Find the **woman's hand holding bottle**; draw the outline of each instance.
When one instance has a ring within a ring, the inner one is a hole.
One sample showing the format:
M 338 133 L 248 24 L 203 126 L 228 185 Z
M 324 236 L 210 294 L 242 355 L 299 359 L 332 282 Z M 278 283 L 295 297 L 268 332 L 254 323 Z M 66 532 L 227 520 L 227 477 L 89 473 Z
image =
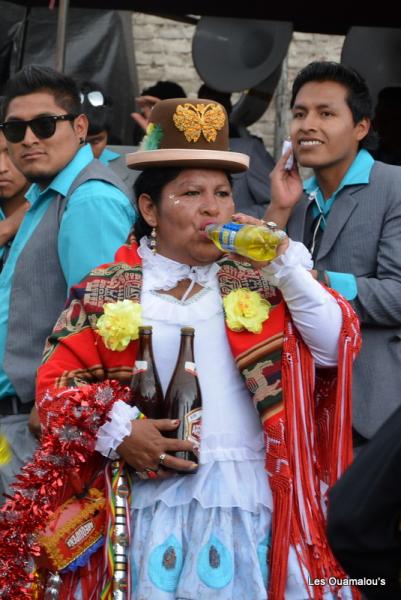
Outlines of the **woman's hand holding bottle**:
M 269 227 L 265 221 L 242 213 L 237 213 L 232 216 L 233 226 L 237 225 L 249 225 L 264 229 L 271 234 L 271 239 L 268 239 L 268 245 L 264 244 L 262 239 L 252 239 L 254 236 L 250 229 L 249 234 L 244 230 L 244 236 L 239 235 L 234 231 L 234 241 L 232 246 L 225 244 L 220 245 L 221 241 L 214 239 L 216 245 L 222 249 L 230 252 L 240 262 L 245 260 L 251 264 L 256 269 L 261 269 L 287 250 L 289 242 L 289 238 L 283 231 Z M 269 256 L 268 260 L 263 260 L 264 256 Z M 216 234 L 214 234 L 212 239 L 216 238 Z
M 195 463 L 169 454 L 179 452 L 193 452 L 194 448 L 191 442 L 178 439 L 165 438 L 162 433 L 176 430 L 180 422 L 167 419 L 145 419 L 132 421 L 132 428 L 131 432 L 116 449 L 119 455 L 137 472 L 145 472 L 152 469 L 156 474 L 158 478 L 164 478 L 172 475 L 176 471 L 184 471 L 191 472 L 199 466 Z M 170 471 L 161 468 L 160 459 L 163 455 L 163 466 Z

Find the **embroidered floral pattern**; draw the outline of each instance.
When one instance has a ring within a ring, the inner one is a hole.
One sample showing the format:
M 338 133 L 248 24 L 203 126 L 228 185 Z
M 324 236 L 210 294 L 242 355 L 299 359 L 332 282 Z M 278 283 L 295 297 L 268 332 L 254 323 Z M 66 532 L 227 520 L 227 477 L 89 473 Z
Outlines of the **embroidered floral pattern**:
M 174 123 L 178 130 L 184 132 L 185 137 L 188 142 L 197 142 L 202 134 L 207 142 L 214 142 L 217 137 L 217 132 L 222 129 L 225 123 L 225 114 L 221 107 L 213 103 L 207 104 L 200 104 L 194 105 L 186 102 L 184 105 L 178 105 L 173 116 Z
M 128 299 L 112 303 L 104 303 L 104 314 L 97 320 L 97 330 L 103 339 L 105 346 L 109 349 L 115 351 L 121 351 L 125 350 L 131 341 L 139 338 L 139 327 L 141 324 L 141 305 Z
M 224 255 L 218 262 L 220 268 L 218 276 L 221 293 L 223 297 L 227 295 L 232 291 L 245 287 L 252 291 L 256 291 L 264 298 L 268 299 L 273 307 L 281 302 L 281 294 L 278 288 L 273 287 L 261 273 L 260 271 L 256 270 L 248 263 L 239 263 L 228 256 Z
M 258 292 L 254 292 L 243 288 L 231 292 L 224 298 L 223 302 L 226 315 L 226 320 L 228 327 L 234 331 L 240 331 L 245 329 L 253 333 L 260 333 L 264 322 L 269 316 L 271 305 L 268 301 L 262 298 Z

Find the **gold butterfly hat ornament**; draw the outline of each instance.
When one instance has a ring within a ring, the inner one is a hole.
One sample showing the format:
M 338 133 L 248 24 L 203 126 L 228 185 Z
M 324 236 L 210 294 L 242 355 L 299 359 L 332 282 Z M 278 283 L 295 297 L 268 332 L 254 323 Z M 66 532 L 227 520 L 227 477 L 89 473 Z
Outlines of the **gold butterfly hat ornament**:
M 217 132 L 223 128 L 225 121 L 225 114 L 220 105 L 214 103 L 204 104 L 198 104 L 194 105 L 186 102 L 184 105 L 178 105 L 172 119 L 179 130 L 184 132 L 185 137 L 188 142 L 197 142 L 202 134 L 208 142 L 214 142 L 217 136 Z
M 204 99 L 181 98 L 162 100 L 154 106 L 144 139 L 139 150 L 126 156 L 127 165 L 132 168 L 138 170 L 168 166 L 191 168 L 221 169 L 230 172 L 238 172 L 245 171 L 249 165 L 249 156 L 229 150 L 228 119 L 225 109 L 220 103 Z

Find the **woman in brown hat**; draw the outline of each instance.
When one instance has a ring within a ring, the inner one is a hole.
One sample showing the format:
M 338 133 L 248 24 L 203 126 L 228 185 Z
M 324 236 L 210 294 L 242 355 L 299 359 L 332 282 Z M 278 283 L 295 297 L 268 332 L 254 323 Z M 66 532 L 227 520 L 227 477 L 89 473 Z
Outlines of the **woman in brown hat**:
M 80 458 L 67 469 L 57 468 L 59 495 L 53 495 L 54 475 L 35 475 L 41 500 L 53 509 L 72 494 L 71 475 L 83 485 L 93 485 L 93 473 L 99 471 L 99 454 L 123 458 L 141 477 L 132 486 L 129 560 L 131 577 L 121 598 L 144 600 L 241 600 L 333 598 L 344 577 L 326 542 L 324 530 L 326 492 L 351 459 L 351 364 L 359 345 L 358 324 L 352 309 L 342 298 L 328 291 L 311 276 L 312 261 L 304 245 L 283 238 L 273 262 L 252 264 L 234 255 L 223 255 L 203 232 L 208 224 L 222 224 L 234 218 L 230 173 L 247 169 L 248 156 L 229 152 L 227 115 L 220 104 L 199 99 L 163 100 L 155 106 L 141 151 L 128 156 L 128 166 L 143 170 L 135 185 L 139 211 L 134 238 L 117 252 L 115 263 L 101 267 L 72 289 L 69 303 L 50 337 L 38 376 L 37 400 L 43 428 L 43 452 L 49 453 L 68 423 L 69 439 L 63 439 L 63 453 L 73 459 L 79 446 Z M 138 324 L 152 325 L 154 354 L 164 393 L 172 376 L 178 350 L 181 326 L 195 327 L 195 358 L 203 400 L 203 411 L 200 448 L 164 435 L 178 426 L 169 420 L 138 420 L 138 411 L 124 403 L 127 393 L 114 382 L 129 384 L 138 346 Z M 113 569 L 102 569 L 102 552 L 96 552 L 82 569 L 63 577 L 59 598 L 103 598 Z M 199 466 L 174 456 L 175 451 L 199 449 Z M 237 215 L 238 221 L 261 225 L 255 218 Z M 19 521 L 13 520 L 13 531 L 18 533 Z

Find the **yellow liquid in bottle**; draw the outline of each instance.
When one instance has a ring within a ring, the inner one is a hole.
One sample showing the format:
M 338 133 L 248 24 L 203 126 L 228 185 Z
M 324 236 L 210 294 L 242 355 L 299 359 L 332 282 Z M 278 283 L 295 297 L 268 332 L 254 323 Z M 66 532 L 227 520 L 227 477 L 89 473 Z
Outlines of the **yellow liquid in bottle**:
M 244 225 L 233 223 L 229 223 L 224 225 L 208 225 L 205 230 L 208 236 L 220 250 L 228 252 L 233 252 L 256 261 L 268 261 L 273 260 L 276 256 L 277 248 L 283 236 L 282 232 L 274 231 L 264 226 Z

